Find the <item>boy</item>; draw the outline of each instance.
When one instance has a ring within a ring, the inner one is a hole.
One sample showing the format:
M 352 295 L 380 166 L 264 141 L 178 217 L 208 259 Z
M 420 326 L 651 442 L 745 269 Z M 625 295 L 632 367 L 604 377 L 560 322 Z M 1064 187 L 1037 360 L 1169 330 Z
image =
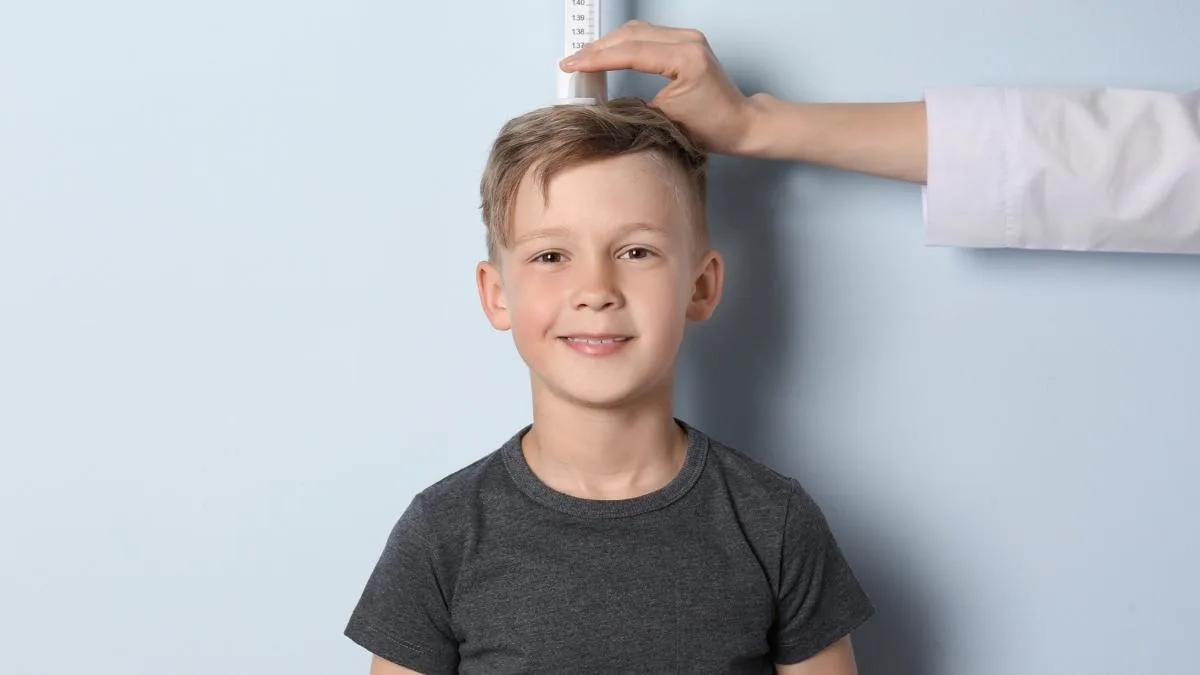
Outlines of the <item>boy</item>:
M 811 675 L 852 675 L 856 672 L 849 636 L 874 610 L 845 561 L 818 507 L 800 486 L 672 416 L 673 363 L 687 322 L 709 319 L 721 297 L 722 258 L 707 246 L 705 215 L 706 157 L 682 130 L 655 109 L 637 100 L 617 100 L 598 106 L 541 109 L 508 122 L 493 146 L 480 189 L 489 254 L 476 273 L 481 306 L 494 328 L 509 331 L 532 376 L 533 422 L 492 453 L 419 493 L 398 521 L 346 629 L 346 635 L 374 654 L 371 673 L 789 673 Z

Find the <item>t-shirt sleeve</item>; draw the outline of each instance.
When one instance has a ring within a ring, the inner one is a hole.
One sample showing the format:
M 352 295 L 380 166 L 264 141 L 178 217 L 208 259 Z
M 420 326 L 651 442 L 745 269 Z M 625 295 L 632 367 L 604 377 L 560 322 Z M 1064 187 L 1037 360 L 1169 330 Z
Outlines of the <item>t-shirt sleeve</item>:
M 346 636 L 372 653 L 394 663 L 426 675 L 450 674 L 456 671 L 458 663 L 457 643 L 452 630 L 449 607 L 449 590 L 436 562 L 436 549 L 419 494 L 392 529 L 383 551 L 349 620 L 344 632 Z
M 777 615 L 771 638 L 774 662 L 780 664 L 800 663 L 814 656 L 854 630 L 874 614 L 875 609 L 843 555 L 820 508 L 807 492 L 793 478 L 784 526 L 779 594 L 777 600 Z

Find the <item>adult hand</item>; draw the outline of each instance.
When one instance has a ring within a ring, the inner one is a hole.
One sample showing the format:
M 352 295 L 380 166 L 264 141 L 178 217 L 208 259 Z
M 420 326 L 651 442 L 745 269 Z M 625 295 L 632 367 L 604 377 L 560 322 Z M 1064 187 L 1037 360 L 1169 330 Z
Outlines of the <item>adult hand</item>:
M 724 154 L 743 154 L 755 113 L 755 99 L 743 95 L 731 81 L 711 49 L 704 35 L 696 30 L 665 27 L 634 20 L 603 36 L 564 60 L 560 67 L 567 72 L 591 72 L 630 70 L 664 76 L 671 80 L 650 103 L 685 128 L 709 151 Z
M 633 20 L 588 45 L 561 64 L 564 71 L 600 72 L 614 70 L 631 70 L 664 76 L 671 80 L 650 102 L 684 127 L 710 152 L 758 158 L 801 162 L 921 183 L 926 180 L 926 113 L 923 101 L 879 104 L 820 104 L 788 103 L 761 92 L 747 98 L 733 85 L 700 31 L 659 26 Z

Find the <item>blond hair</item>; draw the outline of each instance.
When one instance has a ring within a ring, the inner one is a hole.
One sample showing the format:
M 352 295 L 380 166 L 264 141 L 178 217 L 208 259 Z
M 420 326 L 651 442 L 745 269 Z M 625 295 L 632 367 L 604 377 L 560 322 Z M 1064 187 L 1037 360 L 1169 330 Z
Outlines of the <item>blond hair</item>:
M 551 180 L 559 171 L 585 162 L 641 152 L 651 152 L 681 171 L 693 200 L 690 205 L 701 240 L 707 239 L 704 209 L 706 194 L 707 155 L 684 129 L 669 119 L 659 110 L 639 99 L 622 97 L 597 105 L 581 106 L 571 105 L 542 108 L 512 119 L 502 129 L 492 147 L 480 185 L 482 218 L 486 228 L 489 259 L 495 260 L 501 249 L 507 247 L 511 240 L 513 208 L 521 181 L 531 170 L 545 195 Z

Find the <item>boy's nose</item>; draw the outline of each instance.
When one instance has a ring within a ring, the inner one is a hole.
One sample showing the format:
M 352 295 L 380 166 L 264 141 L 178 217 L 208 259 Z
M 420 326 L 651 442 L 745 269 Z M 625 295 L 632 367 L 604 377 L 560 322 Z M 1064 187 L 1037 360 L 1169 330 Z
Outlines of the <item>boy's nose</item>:
M 573 306 L 577 309 L 585 309 L 600 310 L 619 306 L 623 301 L 616 279 L 615 271 L 608 265 L 592 265 L 580 279 L 572 300 Z

